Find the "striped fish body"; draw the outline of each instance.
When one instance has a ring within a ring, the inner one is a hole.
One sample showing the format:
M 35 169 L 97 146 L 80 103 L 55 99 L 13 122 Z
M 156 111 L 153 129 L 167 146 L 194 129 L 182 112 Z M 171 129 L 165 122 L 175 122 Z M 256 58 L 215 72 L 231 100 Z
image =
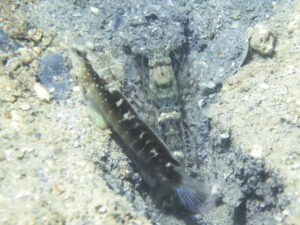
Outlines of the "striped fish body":
M 107 82 L 99 76 L 90 63 L 85 52 L 78 50 L 73 50 L 73 64 L 80 68 L 78 72 L 78 79 L 86 93 L 87 98 L 91 101 L 95 109 L 101 113 L 105 118 L 107 122 L 111 127 L 120 137 L 127 146 L 128 144 L 128 150 L 127 154 L 137 166 L 145 180 L 152 186 L 163 185 L 164 193 L 159 193 L 158 196 L 165 197 L 165 193 L 176 199 L 185 209 L 191 212 L 197 212 L 209 204 L 210 195 L 205 185 L 184 174 L 180 164 L 171 154 L 164 143 L 160 139 L 138 116 L 124 95 L 117 89 L 109 86 Z

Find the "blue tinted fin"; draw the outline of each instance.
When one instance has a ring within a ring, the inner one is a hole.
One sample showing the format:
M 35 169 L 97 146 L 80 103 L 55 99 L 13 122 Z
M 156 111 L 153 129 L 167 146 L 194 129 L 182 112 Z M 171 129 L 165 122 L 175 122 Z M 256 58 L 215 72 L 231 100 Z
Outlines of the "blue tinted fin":
M 216 196 L 214 196 L 205 184 L 188 176 L 184 174 L 182 176 L 182 181 L 175 188 L 175 192 L 177 196 L 176 196 L 179 203 L 183 208 L 190 212 L 195 213 L 202 213 L 207 211 L 212 208 L 215 204 L 215 200 Z

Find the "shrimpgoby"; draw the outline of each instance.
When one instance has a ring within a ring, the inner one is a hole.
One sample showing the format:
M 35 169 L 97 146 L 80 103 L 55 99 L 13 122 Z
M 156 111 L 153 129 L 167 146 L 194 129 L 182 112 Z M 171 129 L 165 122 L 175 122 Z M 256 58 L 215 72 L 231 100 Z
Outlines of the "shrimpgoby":
M 78 81 L 83 88 L 87 99 L 93 106 L 95 110 L 103 115 L 106 121 L 113 131 L 117 133 L 121 139 L 128 147 L 126 152 L 128 156 L 135 164 L 148 185 L 160 191 L 155 197 L 162 198 L 168 197 L 178 203 L 186 210 L 193 213 L 197 213 L 207 209 L 214 205 L 214 198 L 210 190 L 207 185 L 187 175 L 182 166 L 175 158 L 163 142 L 148 125 L 141 120 L 126 98 L 118 88 L 114 88 L 109 86 L 107 81 L 97 73 L 88 59 L 86 51 L 75 48 L 71 50 L 71 58 L 74 69 L 80 70 L 76 72 Z

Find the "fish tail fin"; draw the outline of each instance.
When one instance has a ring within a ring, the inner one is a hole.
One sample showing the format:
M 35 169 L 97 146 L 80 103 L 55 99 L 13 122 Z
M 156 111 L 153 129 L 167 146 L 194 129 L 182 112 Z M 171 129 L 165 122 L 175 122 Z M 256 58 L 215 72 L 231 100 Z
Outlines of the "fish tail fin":
M 201 213 L 206 212 L 215 206 L 217 195 L 212 193 L 212 192 L 208 187 L 207 185 L 185 174 L 182 174 L 182 178 L 181 182 L 177 185 L 175 187 L 175 192 L 178 203 L 186 210 L 193 213 Z

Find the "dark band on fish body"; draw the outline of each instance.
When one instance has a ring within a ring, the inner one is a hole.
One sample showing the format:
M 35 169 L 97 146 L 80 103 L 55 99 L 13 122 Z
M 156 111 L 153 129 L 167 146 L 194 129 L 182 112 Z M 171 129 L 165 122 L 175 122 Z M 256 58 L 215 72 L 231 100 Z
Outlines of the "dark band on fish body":
M 139 155 L 142 159 L 144 165 L 142 166 L 147 168 L 147 171 L 152 171 L 151 174 L 155 175 L 158 171 L 166 175 L 170 176 L 170 172 L 166 171 L 165 164 L 169 163 L 176 167 L 180 166 L 179 162 L 175 160 L 165 145 L 157 136 L 138 116 L 124 95 L 118 90 L 114 90 L 111 92 L 106 88 L 107 82 L 97 74 L 87 59 L 85 54 L 79 53 L 83 60 L 88 71 L 93 77 L 97 90 L 104 97 L 101 103 L 103 108 L 102 113 L 104 116 L 108 116 L 109 111 L 112 113 L 110 121 L 108 121 L 110 125 L 120 136 L 126 144 L 130 147 L 134 154 Z M 158 155 L 153 157 L 150 152 L 154 148 Z M 128 113 L 130 117 L 127 119 L 123 117 Z M 144 134 L 140 139 L 139 135 L 144 132 Z M 121 101 L 123 104 L 116 104 Z M 177 180 L 180 181 L 180 175 Z M 127 136 L 122 134 L 127 133 Z

